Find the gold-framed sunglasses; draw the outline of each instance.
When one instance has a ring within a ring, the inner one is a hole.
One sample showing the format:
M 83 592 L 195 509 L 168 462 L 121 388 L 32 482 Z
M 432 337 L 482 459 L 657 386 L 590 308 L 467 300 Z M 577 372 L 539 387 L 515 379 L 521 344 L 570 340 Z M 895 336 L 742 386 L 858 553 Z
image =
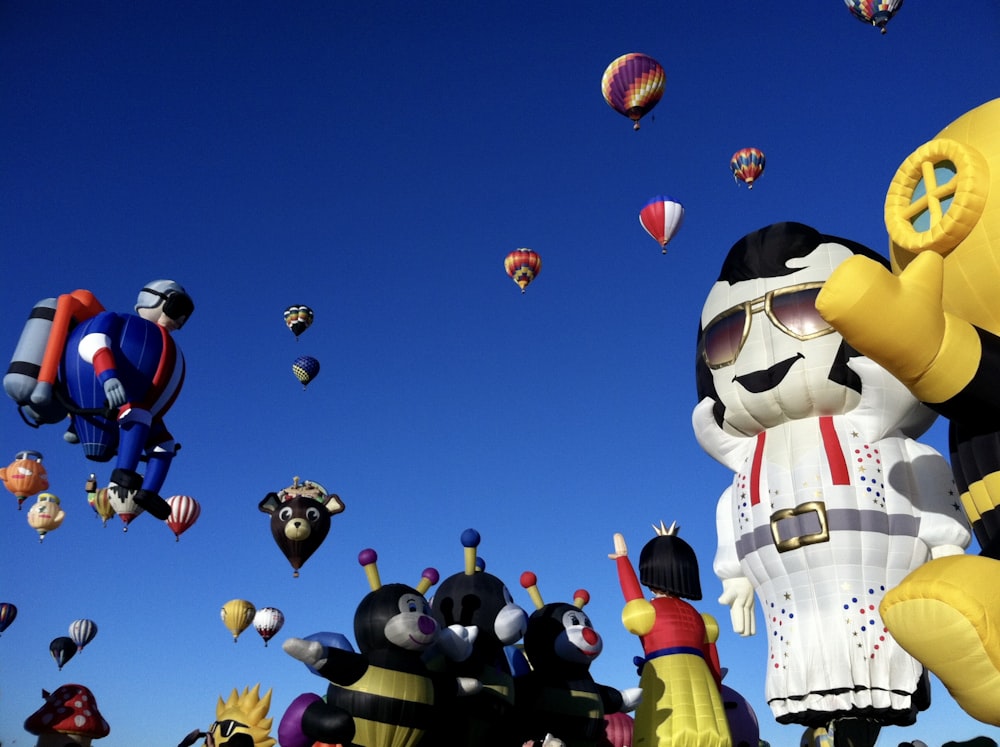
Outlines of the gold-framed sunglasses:
M 762 311 L 773 325 L 785 334 L 799 340 L 810 340 L 835 331 L 820 315 L 815 306 L 816 298 L 824 283 L 820 281 L 797 284 L 769 291 L 762 296 L 738 304 L 720 313 L 705 325 L 702 337 L 701 354 L 708 367 L 714 370 L 733 364 L 738 357 L 748 337 L 753 316 Z

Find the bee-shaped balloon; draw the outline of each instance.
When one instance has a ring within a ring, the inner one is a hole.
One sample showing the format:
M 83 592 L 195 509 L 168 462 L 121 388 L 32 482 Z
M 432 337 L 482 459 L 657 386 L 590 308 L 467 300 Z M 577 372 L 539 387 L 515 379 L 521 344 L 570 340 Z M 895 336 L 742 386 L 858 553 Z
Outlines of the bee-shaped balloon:
M 483 686 L 481 691 L 456 703 L 456 708 L 439 722 L 445 734 L 427 740 L 436 743 L 477 745 L 481 747 L 505 747 L 516 742 L 511 730 L 514 705 L 514 680 L 504 648 L 521 640 L 527 626 L 527 613 L 513 601 L 513 597 L 503 581 L 485 570 L 485 563 L 476 555 L 481 538 L 479 532 L 468 528 L 461 535 L 465 563 L 464 570 L 448 577 L 439 585 L 431 601 L 433 612 L 444 626 L 461 626 L 468 629 L 476 628 L 471 655 L 459 663 L 439 656 L 435 663 L 444 661 L 443 672 L 479 680 Z
M 288 639 L 282 646 L 288 654 L 312 667 L 330 682 L 325 700 L 315 700 L 303 709 L 300 730 L 311 739 L 332 744 L 350 744 L 359 747 L 407 746 L 416 744 L 438 717 L 441 704 L 457 693 L 457 687 L 448 688 L 446 680 L 434 678 L 423 662 L 422 655 L 436 640 L 441 630 L 423 593 L 440 578 L 435 568 L 427 568 L 416 588 L 400 583 L 382 585 L 376 563 L 378 554 L 370 548 L 359 553 L 358 562 L 365 568 L 371 590 L 358 605 L 354 619 L 355 637 L 360 653 L 326 646 L 319 642 L 296 638 Z
M 603 642 L 583 608 L 591 596 L 583 588 L 574 592 L 574 603 L 559 602 L 544 604 L 533 572 L 524 572 L 519 580 L 531 597 L 536 609 L 529 618 L 522 647 L 532 670 L 515 678 L 518 728 L 518 743 L 551 733 L 574 747 L 597 747 L 606 730 L 605 713 L 632 710 L 641 698 L 638 687 L 622 691 L 595 682 L 589 671 L 591 663 L 602 652 Z

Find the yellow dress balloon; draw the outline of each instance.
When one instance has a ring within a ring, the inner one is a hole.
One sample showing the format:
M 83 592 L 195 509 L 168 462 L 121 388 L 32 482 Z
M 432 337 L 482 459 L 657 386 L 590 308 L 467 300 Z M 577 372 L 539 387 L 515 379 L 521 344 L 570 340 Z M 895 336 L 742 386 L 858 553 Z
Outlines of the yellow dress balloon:
M 250 626 L 256 613 L 256 608 L 250 601 L 239 599 L 233 599 L 224 604 L 221 609 L 221 619 L 233 636 L 234 644 L 238 639 L 239 635 Z

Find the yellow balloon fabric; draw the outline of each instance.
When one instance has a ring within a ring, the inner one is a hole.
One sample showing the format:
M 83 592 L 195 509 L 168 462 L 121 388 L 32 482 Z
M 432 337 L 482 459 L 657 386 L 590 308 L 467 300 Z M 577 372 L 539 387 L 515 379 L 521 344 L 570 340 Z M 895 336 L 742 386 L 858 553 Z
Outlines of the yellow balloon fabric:
M 1000 619 L 1000 590 L 997 586 L 998 561 L 978 556 L 960 555 L 938 558 L 916 569 L 883 599 L 880 608 L 883 619 L 897 641 L 911 654 L 931 670 L 946 686 L 951 694 L 972 717 L 1000 727 L 997 697 L 1000 692 L 1000 631 L 996 624 Z

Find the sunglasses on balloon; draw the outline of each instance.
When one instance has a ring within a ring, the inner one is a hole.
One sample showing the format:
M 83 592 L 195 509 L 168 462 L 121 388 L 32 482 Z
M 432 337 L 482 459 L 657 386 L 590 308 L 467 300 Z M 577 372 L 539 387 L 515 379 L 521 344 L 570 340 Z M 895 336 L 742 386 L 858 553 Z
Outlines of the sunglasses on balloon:
M 809 282 L 772 290 L 759 297 L 742 302 L 717 315 L 705 325 L 702 336 L 701 354 L 708 368 L 715 370 L 735 363 L 748 337 L 754 315 L 761 312 L 783 333 L 799 340 L 810 340 L 836 331 L 820 315 L 814 304 L 824 282 Z

